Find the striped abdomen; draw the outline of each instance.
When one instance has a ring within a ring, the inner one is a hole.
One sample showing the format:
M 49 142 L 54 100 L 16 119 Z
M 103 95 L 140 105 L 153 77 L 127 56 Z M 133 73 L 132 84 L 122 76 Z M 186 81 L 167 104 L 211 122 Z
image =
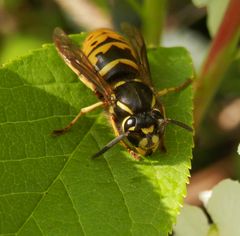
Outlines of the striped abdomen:
M 109 83 L 116 82 L 124 77 L 124 76 L 133 77 L 138 73 L 138 66 L 136 60 L 136 56 L 133 50 L 129 44 L 127 40 L 117 33 L 111 30 L 107 29 L 100 29 L 93 32 L 91 32 L 85 40 L 83 44 L 82 50 L 92 64 L 104 79 L 108 81 Z

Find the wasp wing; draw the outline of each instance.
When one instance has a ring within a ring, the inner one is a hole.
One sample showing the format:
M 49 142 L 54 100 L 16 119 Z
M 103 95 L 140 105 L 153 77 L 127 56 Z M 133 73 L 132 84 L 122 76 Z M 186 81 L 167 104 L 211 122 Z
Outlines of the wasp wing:
M 110 103 L 110 97 L 112 93 L 112 90 L 109 84 L 105 81 L 94 67 L 90 62 L 78 45 L 73 42 L 66 34 L 61 28 L 55 28 L 53 35 L 53 39 L 57 50 L 60 55 L 64 60 L 69 67 L 79 76 L 84 76 L 88 82 L 92 85 L 95 90 L 95 92 L 100 94 L 104 99 L 105 101 L 109 101 Z
M 149 63 L 148 61 L 147 54 L 146 46 L 142 35 L 139 30 L 135 27 L 127 23 L 122 23 L 121 26 L 122 30 L 127 37 L 137 56 L 137 57 L 139 68 L 140 75 L 144 82 L 148 84 L 148 85 L 152 87 L 152 83 L 151 79 Z

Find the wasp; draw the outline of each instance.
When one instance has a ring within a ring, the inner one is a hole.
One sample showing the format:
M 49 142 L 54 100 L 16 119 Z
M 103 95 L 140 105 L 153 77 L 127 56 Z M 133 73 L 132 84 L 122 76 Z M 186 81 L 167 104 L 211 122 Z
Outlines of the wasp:
M 84 42 L 81 48 L 69 38 L 63 30 L 59 28 L 54 29 L 53 37 L 56 48 L 59 54 L 65 62 L 78 76 L 81 81 L 95 93 L 100 101 L 87 107 L 82 108 L 77 115 L 65 128 L 53 131 L 53 135 L 59 135 L 68 131 L 77 121 L 81 116 L 94 110 L 99 107 L 103 108 L 109 117 L 116 137 L 103 147 L 99 152 L 95 153 L 92 157 L 97 157 L 101 155 L 116 144 L 120 142 L 128 149 L 130 153 L 135 159 L 139 159 L 141 155 L 146 156 L 150 155 L 158 149 L 165 150 L 164 141 L 163 143 L 165 127 L 170 123 L 181 127 L 189 131 L 193 131 L 191 127 L 179 121 L 171 119 L 166 117 L 163 104 L 159 101 L 159 97 L 171 92 L 177 92 L 187 87 L 193 81 L 189 79 L 179 86 L 166 89 L 160 91 L 156 91 L 152 83 L 146 48 L 143 37 L 140 32 L 133 26 L 127 24 L 123 24 L 123 31 L 126 37 L 116 32 L 109 29 L 99 29 L 89 33 Z

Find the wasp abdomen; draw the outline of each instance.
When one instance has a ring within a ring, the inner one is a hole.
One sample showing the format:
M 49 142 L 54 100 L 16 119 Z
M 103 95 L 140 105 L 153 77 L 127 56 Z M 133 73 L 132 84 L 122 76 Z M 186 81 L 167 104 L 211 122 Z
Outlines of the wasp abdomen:
M 103 78 L 109 82 L 107 83 L 113 83 L 127 75 L 129 79 L 130 77 L 134 78 L 136 74 L 138 74 L 139 69 L 137 63 L 136 56 L 132 48 L 130 47 L 129 42 L 117 33 L 108 29 L 100 29 L 90 33 L 83 43 L 83 47 L 82 49 L 84 53 L 88 58 L 91 63 Z

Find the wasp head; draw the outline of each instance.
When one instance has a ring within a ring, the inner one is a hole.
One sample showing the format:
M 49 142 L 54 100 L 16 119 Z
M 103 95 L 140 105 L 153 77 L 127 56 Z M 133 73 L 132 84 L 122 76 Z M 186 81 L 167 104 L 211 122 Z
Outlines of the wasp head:
M 145 112 L 126 117 L 122 122 L 122 126 L 123 132 L 128 132 L 127 138 L 131 145 L 135 148 L 137 152 L 144 156 L 151 155 L 158 148 L 165 129 L 166 123 L 162 114 L 158 109 L 155 108 L 149 112 Z

